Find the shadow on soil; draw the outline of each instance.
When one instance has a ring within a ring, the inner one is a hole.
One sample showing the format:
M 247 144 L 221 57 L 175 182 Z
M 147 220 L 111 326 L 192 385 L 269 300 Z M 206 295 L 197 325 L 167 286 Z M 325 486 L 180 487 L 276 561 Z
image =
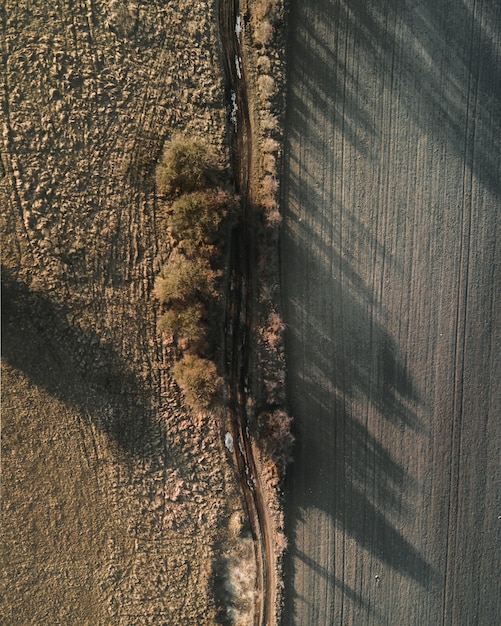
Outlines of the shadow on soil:
M 376 304 L 365 301 L 364 290 L 354 287 L 359 281 L 353 269 L 332 250 L 334 262 L 325 268 L 321 244 L 312 232 L 303 235 L 307 241 L 314 242 L 318 255 L 309 252 L 299 236 L 289 231 L 285 236 L 286 257 L 297 259 L 304 278 L 304 297 L 287 300 L 286 319 L 288 325 L 287 352 L 291 363 L 301 363 L 299 367 L 291 365 L 288 383 L 293 414 L 297 415 L 296 436 L 297 442 L 288 487 L 291 493 L 287 519 L 291 531 L 303 512 L 309 509 L 321 510 L 334 518 L 337 527 L 373 556 L 424 587 L 434 586 L 438 576 L 424 558 L 393 524 L 392 519 L 410 520 L 414 512 L 409 503 L 419 487 L 359 417 L 371 414 L 391 423 L 396 432 L 424 433 L 425 429 L 416 414 L 419 398 L 401 358 L 396 344 L 377 320 L 380 316 Z M 294 598 L 294 560 L 299 559 L 323 578 L 326 585 L 339 590 L 363 611 L 370 605 L 337 578 L 335 573 L 296 549 L 293 537 L 286 564 L 286 598 Z M 286 623 L 295 623 L 287 611 L 293 607 L 286 607 Z M 306 487 L 298 494 L 297 483 Z
M 289 66 L 283 188 L 285 223 L 282 240 L 284 289 L 289 369 L 288 385 L 292 412 L 297 416 L 295 462 L 290 470 L 288 520 L 291 531 L 305 509 L 318 509 L 333 517 L 336 527 L 356 541 L 368 553 L 429 591 L 440 585 L 438 575 L 417 549 L 403 536 L 393 520 L 410 521 L 413 511 L 406 508 L 419 487 L 381 444 L 360 416 L 373 414 L 404 434 L 427 435 L 417 416 L 420 400 L 399 347 L 385 329 L 385 311 L 375 301 L 375 287 L 356 271 L 364 263 L 370 275 L 383 260 L 397 273 L 403 270 L 389 252 L 357 218 L 357 207 L 344 204 L 340 179 L 343 165 L 335 162 L 332 152 L 332 134 L 337 133 L 352 158 L 374 159 L 374 174 L 385 171 L 379 161 L 390 158 L 382 120 L 396 111 L 417 135 L 430 136 L 446 158 L 450 155 L 483 186 L 499 195 L 501 140 L 499 105 L 501 97 L 501 68 L 498 30 L 501 23 L 500 2 L 468 3 L 401 0 L 292 2 L 289 24 Z M 294 563 L 303 562 L 325 580 L 332 598 L 336 589 L 363 611 L 373 612 L 359 595 L 334 576 L 334 557 L 329 569 L 298 550 L 293 536 L 287 560 L 285 623 L 294 624 Z M 342 241 L 340 221 L 347 225 L 357 250 L 366 250 L 364 259 L 353 259 L 351 247 Z M 386 189 L 392 181 L 382 180 L 378 183 Z
M 7 363 L 23 372 L 33 384 L 43 388 L 54 397 L 74 408 L 98 427 L 127 455 L 155 458 L 150 450 L 151 442 L 165 437 L 160 425 L 149 417 L 148 400 L 141 384 L 113 348 L 104 344 L 97 334 L 82 330 L 77 323 L 69 323 L 63 308 L 44 295 L 32 291 L 24 284 L 13 279 L 7 270 L 2 270 L 2 357 Z
M 288 43 L 290 50 L 288 107 L 297 119 L 286 131 L 294 133 L 306 126 L 311 137 L 323 141 L 324 126 L 317 121 L 326 112 L 335 126 L 359 153 L 371 155 L 375 145 L 379 157 L 382 117 L 392 115 L 392 105 L 404 111 L 410 124 L 416 124 L 424 135 L 430 135 L 449 152 L 465 158 L 465 164 L 485 187 L 498 195 L 501 170 L 501 117 L 499 113 L 501 94 L 501 51 L 499 43 L 501 24 L 501 4 L 496 0 L 488 0 L 483 3 L 427 0 L 417 3 L 412 0 L 321 0 L 313 2 L 292 2 Z M 385 88 L 395 100 L 384 100 L 379 90 Z M 480 130 L 484 141 L 475 141 Z M 356 68 L 353 61 L 355 57 L 361 62 Z

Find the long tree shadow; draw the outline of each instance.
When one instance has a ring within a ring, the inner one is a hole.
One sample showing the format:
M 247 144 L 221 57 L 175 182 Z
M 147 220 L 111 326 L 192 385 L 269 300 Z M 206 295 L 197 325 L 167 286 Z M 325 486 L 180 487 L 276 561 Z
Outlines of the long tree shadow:
M 348 415 L 340 400 L 329 398 L 329 405 L 325 407 L 318 385 L 303 384 L 300 390 L 309 409 L 315 418 L 306 430 L 301 433 L 296 460 L 305 482 L 313 487 L 302 496 L 301 508 L 313 507 L 334 516 L 338 527 L 355 539 L 359 545 L 397 571 L 426 587 L 436 581 L 436 574 L 420 553 L 394 526 L 391 520 L 397 517 L 403 521 L 411 519 L 415 512 L 410 502 L 417 491 L 418 486 L 367 428 Z
M 293 555 L 297 558 L 313 571 L 326 580 L 329 584 L 333 584 L 337 588 L 356 605 L 362 608 L 365 612 L 373 614 L 376 618 L 380 618 L 381 616 L 380 612 L 372 607 L 369 601 L 368 601 L 350 587 L 344 582 L 333 576 L 331 572 L 318 564 L 315 560 L 299 550 L 295 550 Z
M 480 3 L 397 0 L 322 0 L 293 4 L 291 11 L 289 45 L 294 61 L 289 64 L 289 90 L 287 107 L 294 112 L 295 123 L 288 128 L 292 138 L 305 130 L 321 144 L 326 118 L 343 134 L 344 139 L 360 154 L 377 155 L 384 140 L 382 125 L 396 108 L 426 136 L 432 136 L 448 153 L 465 161 L 465 165 L 485 187 L 499 195 L 501 167 L 501 116 L 498 109 L 501 96 L 501 5 L 495 0 Z M 394 96 L 394 101 L 384 101 L 381 88 Z
M 501 198 L 501 45 L 501 3 L 490 0 L 482 3 L 397 0 L 322 0 L 292 3 L 290 15 L 288 86 L 282 198 L 285 217 L 282 252 L 291 409 L 297 416 L 297 447 L 290 475 L 289 530 L 292 535 L 303 511 L 319 510 L 369 555 L 427 591 L 436 592 L 441 580 L 428 558 L 405 534 L 415 518 L 413 499 L 421 490 L 377 434 L 390 428 L 396 439 L 428 438 L 428 425 L 421 420 L 425 402 L 407 366 L 411 345 L 399 345 L 397 336 L 408 337 L 409 293 L 401 293 L 400 312 L 385 310 L 386 279 L 405 290 L 413 269 L 410 248 L 397 244 L 399 236 L 420 237 L 409 206 L 427 183 L 421 167 L 447 177 L 440 198 L 433 198 L 433 184 L 426 189 L 430 204 L 441 203 L 459 221 L 472 183 Z M 321 575 L 331 599 L 345 582 L 338 579 L 334 563 L 328 568 L 292 542 L 287 564 L 285 623 L 294 623 L 295 568 L 307 566 Z M 347 586 L 340 591 L 363 609 L 369 610 L 364 598 Z M 358 189 L 357 171 L 370 182 Z
M 375 556 L 396 570 L 425 586 L 435 581 L 436 576 L 429 564 L 392 524 L 391 518 L 409 519 L 413 512 L 408 503 L 418 486 L 359 417 L 360 410 L 378 415 L 402 431 L 409 429 L 417 434 L 427 434 L 416 413 L 419 399 L 394 341 L 363 300 L 358 299 L 356 291 L 344 288 L 341 281 L 333 278 L 332 267 L 325 268 L 321 255 L 316 257 L 311 249 L 305 253 L 305 244 L 289 232 L 287 257 L 298 259 L 304 279 L 301 283 L 309 291 L 300 299 L 288 299 L 288 354 L 292 363 L 301 355 L 302 362 L 299 368 L 291 367 L 289 383 L 293 408 L 301 417 L 298 421 L 296 460 L 303 484 L 310 485 L 310 489 L 299 495 L 300 509 L 313 507 L 335 517 L 337 525 Z M 294 268 L 289 266 L 290 280 L 294 280 Z M 314 241 L 315 237 L 310 231 L 306 236 L 309 241 Z M 295 469 L 293 465 L 291 472 L 293 482 Z
M 14 279 L 7 270 L 2 269 L 2 357 L 7 363 L 23 372 L 33 384 L 43 388 L 56 398 L 74 408 L 100 428 L 121 451 L 130 456 L 157 459 L 151 448 L 152 442 L 165 436 L 162 426 L 151 418 L 148 393 L 120 355 L 111 347 L 104 344 L 98 334 L 81 328 L 77 324 L 69 322 L 63 308 L 46 296 L 32 291 L 24 284 Z
M 438 582 L 437 574 L 421 553 L 395 525 L 395 519 L 406 526 L 416 515 L 411 502 L 420 487 L 371 430 L 380 419 L 402 434 L 408 431 L 418 436 L 427 436 L 426 428 L 419 418 L 419 395 L 403 362 L 397 345 L 371 308 L 363 295 L 353 288 L 353 267 L 348 273 L 345 284 L 333 275 L 342 276 L 347 263 L 325 266 L 322 254 L 315 254 L 322 246 L 306 246 L 295 233 L 289 231 L 285 245 L 287 259 L 296 259 L 286 269 L 285 292 L 303 293 L 286 301 L 287 353 L 290 365 L 288 381 L 290 404 L 297 417 L 296 435 L 297 443 L 288 486 L 291 493 L 287 515 L 290 533 L 295 527 L 302 510 L 322 511 L 333 519 L 337 528 L 355 541 L 358 546 L 402 575 L 427 589 L 433 589 Z M 339 579 L 334 566 L 330 569 L 303 553 L 293 540 L 286 562 L 286 623 L 295 623 L 293 616 L 295 563 L 298 559 L 309 567 L 320 569 L 325 585 L 343 594 L 361 610 L 368 610 L 370 603 Z M 309 242 L 317 241 L 311 230 L 305 237 Z

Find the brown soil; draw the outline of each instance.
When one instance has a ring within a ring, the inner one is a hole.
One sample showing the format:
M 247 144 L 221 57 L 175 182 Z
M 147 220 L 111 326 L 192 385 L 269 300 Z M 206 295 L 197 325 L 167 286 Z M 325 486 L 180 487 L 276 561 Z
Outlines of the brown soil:
M 280 609 L 280 560 L 285 546 L 280 480 L 281 454 L 264 442 L 247 441 L 247 454 L 260 488 L 257 500 L 263 545 L 262 584 L 256 597 L 253 582 L 257 575 L 248 526 L 243 520 L 241 495 L 222 440 L 229 423 L 225 407 L 198 416 L 187 410 L 171 374 L 172 348 L 157 330 L 158 305 L 152 296 L 154 280 L 170 251 L 165 216 L 155 195 L 154 170 L 165 140 L 180 133 L 209 141 L 223 171 L 228 166 L 228 110 L 222 77 L 217 14 L 219 3 L 151 2 L 146 5 L 126 0 L 103 0 L 75 6 L 71 2 L 9 3 L 2 10 L 4 75 L 2 103 L 4 118 L 1 178 L 2 217 L 3 467 L 5 485 L 2 534 L 5 589 L 2 615 L 6 623 L 123 624 L 245 624 L 261 619 L 255 610 L 256 598 L 268 626 L 277 621 Z M 280 157 L 280 99 L 283 71 L 283 2 L 274 0 L 241 7 L 243 72 L 249 71 L 248 167 L 237 162 L 233 174 L 247 173 L 247 197 L 259 239 L 248 258 L 259 271 L 245 274 L 252 282 L 253 314 L 250 332 L 253 342 L 245 377 L 252 392 L 242 406 L 256 437 L 261 430 L 255 420 L 260 411 L 283 405 L 285 370 L 278 284 L 278 165 Z
M 209 140 L 223 165 L 227 162 L 226 113 L 220 64 L 216 9 L 212 2 L 130 2 L 121 0 L 83 2 L 8 2 L 1 10 L 3 33 L 3 136 L 1 181 L 3 250 L 3 487 L 2 530 L 4 583 L 3 622 L 11 624 L 215 624 L 221 615 L 214 598 L 214 585 L 221 579 L 220 554 L 227 546 L 230 516 L 241 511 L 238 486 L 223 445 L 225 413 L 193 416 L 183 407 L 183 400 L 170 375 L 171 356 L 156 332 L 157 309 L 152 294 L 154 278 L 168 250 L 155 200 L 153 171 L 164 140 L 179 131 Z
M 291 5 L 288 100 L 283 188 L 285 223 L 283 234 L 283 273 L 290 402 L 296 421 L 297 444 L 289 482 L 288 525 L 291 543 L 287 565 L 285 625 L 495 625 L 501 613 L 499 550 L 499 455 L 501 406 L 500 317 L 501 258 L 499 209 L 501 196 L 500 41 L 501 12 L 499 2 L 342 2 L 293 0 Z

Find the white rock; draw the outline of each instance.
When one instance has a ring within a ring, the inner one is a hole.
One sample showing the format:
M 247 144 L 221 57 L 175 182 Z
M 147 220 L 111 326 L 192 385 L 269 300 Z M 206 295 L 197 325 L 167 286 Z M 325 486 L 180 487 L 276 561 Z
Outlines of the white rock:
M 226 432 L 225 437 L 225 445 L 228 450 L 232 453 L 234 452 L 234 444 L 232 435 L 228 432 Z

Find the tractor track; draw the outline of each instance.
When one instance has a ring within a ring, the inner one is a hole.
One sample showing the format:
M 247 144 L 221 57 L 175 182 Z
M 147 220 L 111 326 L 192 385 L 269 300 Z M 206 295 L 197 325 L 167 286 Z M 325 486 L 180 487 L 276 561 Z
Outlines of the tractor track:
M 253 271 L 256 246 L 255 235 L 255 216 L 252 209 L 251 192 L 253 164 L 252 126 L 248 100 L 248 87 L 241 43 L 243 25 L 240 19 L 238 0 L 219 0 L 219 24 L 224 66 L 227 84 L 227 100 L 232 110 L 232 132 L 231 153 L 235 188 L 241 199 L 241 217 L 231 236 L 230 247 L 226 315 L 225 325 L 226 329 L 224 344 L 226 372 L 231 414 L 231 432 L 234 443 L 234 459 L 253 538 L 256 563 L 256 601 L 254 615 L 254 626 L 270 626 L 275 623 L 275 579 L 273 535 L 264 495 L 255 460 L 247 410 L 247 401 L 249 394 L 250 333 L 252 318 Z

